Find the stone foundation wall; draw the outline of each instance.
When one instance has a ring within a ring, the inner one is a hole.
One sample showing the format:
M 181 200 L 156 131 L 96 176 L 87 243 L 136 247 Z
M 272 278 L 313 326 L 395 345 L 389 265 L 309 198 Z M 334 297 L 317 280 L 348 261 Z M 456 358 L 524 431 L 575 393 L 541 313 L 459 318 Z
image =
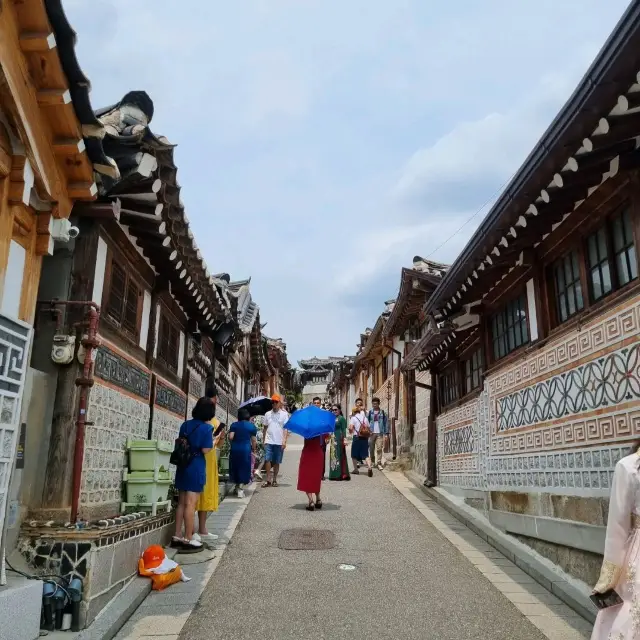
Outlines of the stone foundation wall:
M 23 529 L 18 546 L 19 552 L 35 575 L 60 575 L 65 578 L 79 577 L 83 582 L 83 599 L 81 607 L 81 619 L 83 628 L 91 624 L 99 612 L 116 596 L 127 580 L 137 573 L 138 560 L 145 549 L 152 544 L 167 545 L 171 535 L 173 526 L 173 514 L 165 514 L 154 517 L 149 517 L 109 529 L 70 533 L 64 530 Z

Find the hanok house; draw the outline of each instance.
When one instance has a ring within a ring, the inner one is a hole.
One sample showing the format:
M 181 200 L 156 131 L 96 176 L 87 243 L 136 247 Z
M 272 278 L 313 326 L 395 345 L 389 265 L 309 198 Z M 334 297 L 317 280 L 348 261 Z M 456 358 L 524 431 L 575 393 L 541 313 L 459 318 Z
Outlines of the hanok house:
M 172 144 L 150 131 L 154 104 L 144 92 L 131 92 L 113 107 L 97 112 L 105 131 L 103 151 L 118 164 L 119 178 L 100 177 L 97 202 L 74 208 L 73 218 L 80 236 L 45 260 L 38 296 L 39 306 L 31 366 L 39 372 L 39 385 L 25 418 L 34 436 L 32 453 L 26 460 L 25 471 L 33 475 L 33 490 L 21 496 L 30 519 L 22 525 L 19 550 L 31 569 L 53 574 L 78 575 L 83 579 L 83 616 L 87 625 L 136 570 L 140 549 L 165 540 L 173 515 L 165 512 L 140 520 L 118 517 L 123 511 L 123 469 L 127 466 L 126 449 L 127 439 L 173 441 L 195 397 L 213 385 L 214 370 L 234 332 L 234 320 L 202 258 L 181 202 Z M 63 527 L 66 522 L 85 524 L 75 530 Z M 55 526 L 40 526 L 51 519 Z
M 341 359 L 335 357 L 325 358 L 320 358 L 314 357 L 310 359 L 299 361 L 301 380 L 304 386 L 302 391 L 303 403 L 306 405 L 311 402 L 313 398 L 317 396 L 322 398 L 323 402 L 328 400 L 328 387 L 332 380 L 334 363 Z
M 287 357 L 285 342 L 280 338 L 273 339 L 265 336 L 267 358 L 270 368 L 269 391 L 272 394 L 276 393 L 285 398 L 291 387 L 291 382 L 290 377 L 291 371 L 291 367 Z
M 0 14 L 0 444 L 0 585 L 6 584 L 4 552 L 13 545 L 20 509 L 16 497 L 19 485 L 36 479 L 25 477 L 26 412 L 33 390 L 38 388 L 38 376 L 29 366 L 38 286 L 44 257 L 52 254 L 56 241 L 63 243 L 76 233 L 69 219 L 74 202 L 95 199 L 94 168 L 112 173 L 113 167 L 103 164 L 104 155 L 91 137 L 99 134 L 101 128 L 89 106 L 88 84 L 75 59 L 73 33 L 57 1 L 28 0 L 20 3 L 3 3 Z M 18 601 L 27 603 L 34 589 L 39 612 L 39 585 L 21 585 L 16 592 Z M 0 600 L 12 597 L 13 589 L 0 589 Z M 0 607 L 4 610 L 26 610 L 5 602 Z M 38 447 L 34 440 L 29 444 Z
M 437 484 L 485 512 L 492 522 L 590 585 L 598 577 L 614 466 L 640 434 L 640 371 L 638 367 L 640 320 L 640 286 L 638 278 L 638 247 L 640 240 L 640 154 L 640 2 L 634 0 L 576 90 L 496 203 L 427 303 L 428 327 L 414 350 L 420 362 L 418 369 L 432 372 L 437 393 L 433 406 L 438 438 L 429 442 L 434 458 L 437 444 Z
M 355 357 L 351 356 L 345 356 L 334 364 L 333 378 L 327 389 L 330 402 L 338 404 L 341 407 L 345 417 L 349 417 L 351 409 L 355 402 L 355 388 L 352 378 L 352 374 Z
M 426 414 L 429 403 L 429 380 L 423 375 L 417 375 L 413 369 L 401 370 L 406 353 L 420 337 L 423 320 L 422 308 L 445 274 L 448 266 L 415 256 L 412 268 L 403 268 L 401 272 L 399 290 L 394 304 L 381 329 L 379 341 L 381 350 L 374 366 L 377 375 L 377 386 L 373 395 L 381 398 L 383 409 L 386 401 L 387 411 L 391 424 L 394 456 L 400 455 L 404 459 L 412 458 L 418 467 L 422 467 L 426 452 L 427 426 Z

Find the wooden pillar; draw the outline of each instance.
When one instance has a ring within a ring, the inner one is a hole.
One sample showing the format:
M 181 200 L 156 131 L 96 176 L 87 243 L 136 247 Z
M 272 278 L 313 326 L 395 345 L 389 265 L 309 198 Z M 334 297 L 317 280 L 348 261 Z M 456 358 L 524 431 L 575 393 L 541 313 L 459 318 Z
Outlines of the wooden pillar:
M 60 368 L 53 412 L 50 443 L 46 471 L 46 481 L 44 487 L 42 501 L 42 508 L 48 510 L 69 510 L 71 503 L 73 476 L 73 461 L 76 433 L 78 394 L 78 388 L 75 382 L 80 375 L 82 367 L 75 357 L 70 365 Z M 90 300 L 92 296 L 99 234 L 98 226 L 87 220 L 83 220 L 81 227 L 83 241 L 76 244 L 74 259 L 70 300 Z M 70 309 L 64 316 L 66 330 L 82 316 L 82 309 Z
M 436 486 L 437 482 L 437 419 L 439 407 L 439 378 L 437 374 L 432 372 L 432 381 L 430 393 L 430 408 L 428 422 L 427 439 L 427 477 L 425 483 L 429 486 Z

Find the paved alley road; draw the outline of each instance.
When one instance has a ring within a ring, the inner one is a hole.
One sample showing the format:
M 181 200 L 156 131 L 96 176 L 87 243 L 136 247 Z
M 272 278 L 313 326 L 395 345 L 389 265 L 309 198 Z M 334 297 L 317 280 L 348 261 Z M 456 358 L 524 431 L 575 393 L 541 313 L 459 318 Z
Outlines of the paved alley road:
M 453 546 L 379 471 L 370 479 L 366 474 L 354 477 L 351 482 L 324 482 L 324 509 L 310 513 L 305 510 L 306 498 L 295 490 L 300 445 L 292 444 L 285 455 L 284 471 L 279 488 L 260 489 L 253 497 L 226 553 L 181 633 L 180 638 L 243 640 L 256 637 L 262 640 L 308 640 L 365 637 L 378 640 L 449 639 L 539 640 L 546 637 Z M 277 547 L 281 531 L 294 528 L 329 529 L 337 538 L 335 549 L 320 551 L 285 551 Z M 353 572 L 339 569 L 339 564 L 355 565 Z

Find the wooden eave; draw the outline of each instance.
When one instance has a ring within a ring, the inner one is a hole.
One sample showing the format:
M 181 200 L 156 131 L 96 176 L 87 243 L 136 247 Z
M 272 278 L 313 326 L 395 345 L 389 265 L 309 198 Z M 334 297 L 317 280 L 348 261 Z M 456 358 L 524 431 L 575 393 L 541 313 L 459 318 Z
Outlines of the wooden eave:
M 59 43 L 47 13 L 50 4 L 53 9 L 60 2 L 37 0 L 3 2 L 0 14 L 0 55 L 2 70 L 11 99 L 5 100 L 2 106 L 12 112 L 22 137 L 28 144 L 27 155 L 36 178 L 46 196 L 52 203 L 54 217 L 68 218 L 75 200 L 93 200 L 98 190 L 94 180 L 94 168 L 88 153 L 81 123 L 78 118 L 73 98 L 78 97 L 77 84 L 69 82 L 62 62 L 72 57 L 75 61 L 74 43 L 62 37 Z M 64 17 L 64 12 L 56 14 L 58 27 Z M 87 98 L 88 104 L 88 82 L 85 77 Z M 94 133 L 100 136 L 99 125 Z
M 405 357 L 401 367 L 401 371 L 408 371 L 417 369 L 428 357 L 434 350 L 454 339 L 456 334 L 451 325 L 447 325 L 439 327 L 431 320 L 424 335 L 414 346 Z
M 442 278 L 413 269 L 403 268 L 401 274 L 401 280 L 399 292 L 393 309 L 383 329 L 382 336 L 386 339 L 404 333 L 412 322 L 419 318 L 426 299 L 427 295 L 434 291 Z
M 127 226 L 136 243 L 158 272 L 166 275 L 171 283 L 172 292 L 190 318 L 195 319 L 203 330 L 213 331 L 223 323 L 233 321 L 231 306 L 224 301 L 209 271 L 197 246 L 184 209 L 179 199 L 179 187 L 173 157 L 174 146 L 163 138 L 155 136 L 147 127 L 137 127 L 127 135 L 108 135 L 105 146 L 122 168 L 123 179 L 106 186 L 106 191 L 100 198 L 105 201 L 120 200 L 120 221 Z
M 539 242 L 609 179 L 640 166 L 640 0 L 633 0 L 582 81 L 500 197 L 425 306 L 425 314 L 440 313 L 447 317 L 456 312 L 465 304 L 479 299 L 525 258 L 527 250 Z
M 476 326 L 468 329 L 449 334 L 449 338 L 443 341 L 428 352 L 422 361 L 418 364 L 417 369 L 423 371 L 430 369 L 437 369 L 444 365 L 448 364 L 448 360 L 454 359 L 469 346 L 477 340 L 480 332 L 478 327 Z

